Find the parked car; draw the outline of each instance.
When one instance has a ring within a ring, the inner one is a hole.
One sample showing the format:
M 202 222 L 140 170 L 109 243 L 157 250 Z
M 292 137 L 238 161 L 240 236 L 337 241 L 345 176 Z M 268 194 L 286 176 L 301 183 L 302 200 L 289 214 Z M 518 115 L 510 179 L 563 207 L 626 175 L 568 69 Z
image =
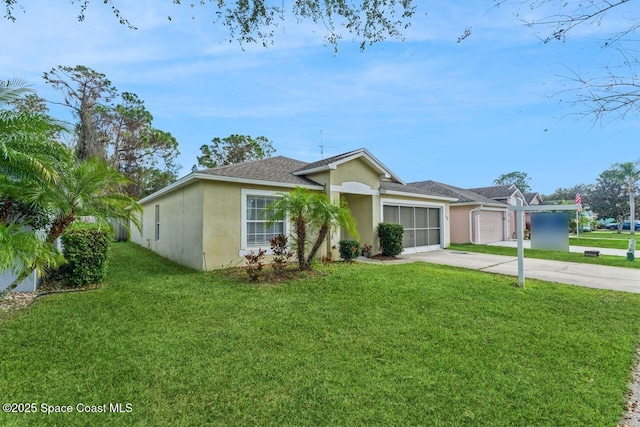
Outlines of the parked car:
M 611 223 L 606 225 L 607 230 L 617 230 L 618 228 L 618 223 Z M 623 230 L 630 230 L 630 221 L 624 221 L 623 224 Z M 633 222 L 636 224 L 634 225 L 636 231 L 640 231 L 640 220 L 637 220 Z

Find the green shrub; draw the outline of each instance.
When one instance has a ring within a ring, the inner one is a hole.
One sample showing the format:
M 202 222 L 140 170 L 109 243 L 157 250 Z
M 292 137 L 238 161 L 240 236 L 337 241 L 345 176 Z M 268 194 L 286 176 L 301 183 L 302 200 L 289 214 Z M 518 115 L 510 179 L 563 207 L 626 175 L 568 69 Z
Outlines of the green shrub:
M 285 274 L 287 262 L 294 254 L 289 250 L 288 237 L 281 234 L 274 237 L 270 241 L 271 249 L 273 256 L 272 262 L 271 266 L 273 271 L 275 272 L 277 276 L 282 276 Z
M 360 248 L 360 243 L 356 240 L 349 239 L 339 240 L 339 251 L 341 258 L 345 261 L 350 261 L 357 258 Z
M 59 271 L 57 277 L 66 281 L 70 286 L 75 287 L 101 283 L 105 278 L 107 270 L 107 259 L 113 237 L 110 229 L 91 224 L 79 224 L 68 228 L 61 237 L 63 248 L 63 254 L 67 262 Z
M 382 255 L 394 257 L 402 252 L 403 248 L 403 228 L 401 224 L 385 223 L 379 223 L 377 230 L 380 241 L 380 247 Z
M 257 282 L 264 267 L 264 258 L 267 250 L 262 249 L 258 249 L 257 253 L 253 251 L 245 255 L 246 262 L 246 266 L 245 270 L 251 282 Z

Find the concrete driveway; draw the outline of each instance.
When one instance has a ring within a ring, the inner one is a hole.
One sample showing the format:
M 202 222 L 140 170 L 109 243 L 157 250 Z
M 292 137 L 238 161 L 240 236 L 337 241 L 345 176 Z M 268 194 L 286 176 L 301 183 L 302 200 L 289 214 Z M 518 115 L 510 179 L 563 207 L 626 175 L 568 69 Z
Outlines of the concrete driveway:
M 640 293 L 640 269 L 632 269 L 585 264 L 525 258 L 524 262 L 525 272 L 525 286 L 527 278 L 532 278 L 554 282 L 596 288 L 629 292 Z M 517 257 L 446 250 L 438 250 L 429 252 L 402 255 L 402 259 L 408 261 L 421 261 L 467 268 L 486 272 L 517 276 Z

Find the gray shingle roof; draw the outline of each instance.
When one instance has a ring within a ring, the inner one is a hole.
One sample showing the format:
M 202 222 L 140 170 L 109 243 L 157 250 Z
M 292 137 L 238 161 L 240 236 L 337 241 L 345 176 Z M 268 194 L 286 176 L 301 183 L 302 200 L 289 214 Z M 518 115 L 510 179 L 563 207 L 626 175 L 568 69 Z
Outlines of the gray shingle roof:
M 527 204 L 531 204 L 531 203 L 536 196 L 539 196 L 541 201 L 542 201 L 542 199 L 537 192 L 530 192 L 524 194 L 525 200 Z
M 206 169 L 199 171 L 196 173 L 225 177 L 290 184 L 299 185 L 319 185 L 319 184 L 303 176 L 299 176 L 293 175 L 293 172 L 304 167 L 308 163 L 282 156 L 274 157 L 236 164 Z
M 484 196 L 483 195 L 472 191 L 431 180 L 415 182 L 409 183 L 410 186 L 417 187 L 436 195 L 441 195 L 447 197 L 453 197 L 459 199 L 455 202 L 451 204 L 472 203 L 479 203 L 497 205 L 502 205 L 502 203 Z
M 456 198 L 456 195 L 448 195 L 435 192 L 428 188 L 423 188 L 409 184 L 403 184 L 387 181 L 382 181 L 379 189 L 386 190 L 394 191 L 430 196 L 436 196 L 452 198 Z
M 344 153 L 324 159 L 311 163 L 306 163 L 294 172 L 297 172 L 314 169 L 319 167 L 326 166 L 359 152 L 363 151 L 365 150 L 362 148 L 345 153 Z
M 480 194 L 490 199 L 498 199 L 507 198 L 513 195 L 518 189 L 513 185 L 501 185 L 499 186 L 495 186 L 476 188 L 469 189 L 469 191 Z

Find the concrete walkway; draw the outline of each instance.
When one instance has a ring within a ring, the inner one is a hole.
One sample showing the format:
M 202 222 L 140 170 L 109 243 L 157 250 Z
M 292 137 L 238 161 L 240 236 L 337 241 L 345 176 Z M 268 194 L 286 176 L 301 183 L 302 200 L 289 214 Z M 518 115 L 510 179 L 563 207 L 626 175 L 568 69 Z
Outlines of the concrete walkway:
M 553 282 L 596 288 L 629 292 L 640 293 L 640 269 L 604 266 L 527 258 L 525 257 L 524 261 L 525 273 L 525 280 L 533 278 Z M 402 255 L 398 261 L 376 261 L 362 258 L 358 259 L 365 262 L 372 262 L 386 264 L 401 263 L 421 261 L 467 268 L 485 272 L 518 276 L 517 257 L 447 250 L 439 250 L 428 252 Z

